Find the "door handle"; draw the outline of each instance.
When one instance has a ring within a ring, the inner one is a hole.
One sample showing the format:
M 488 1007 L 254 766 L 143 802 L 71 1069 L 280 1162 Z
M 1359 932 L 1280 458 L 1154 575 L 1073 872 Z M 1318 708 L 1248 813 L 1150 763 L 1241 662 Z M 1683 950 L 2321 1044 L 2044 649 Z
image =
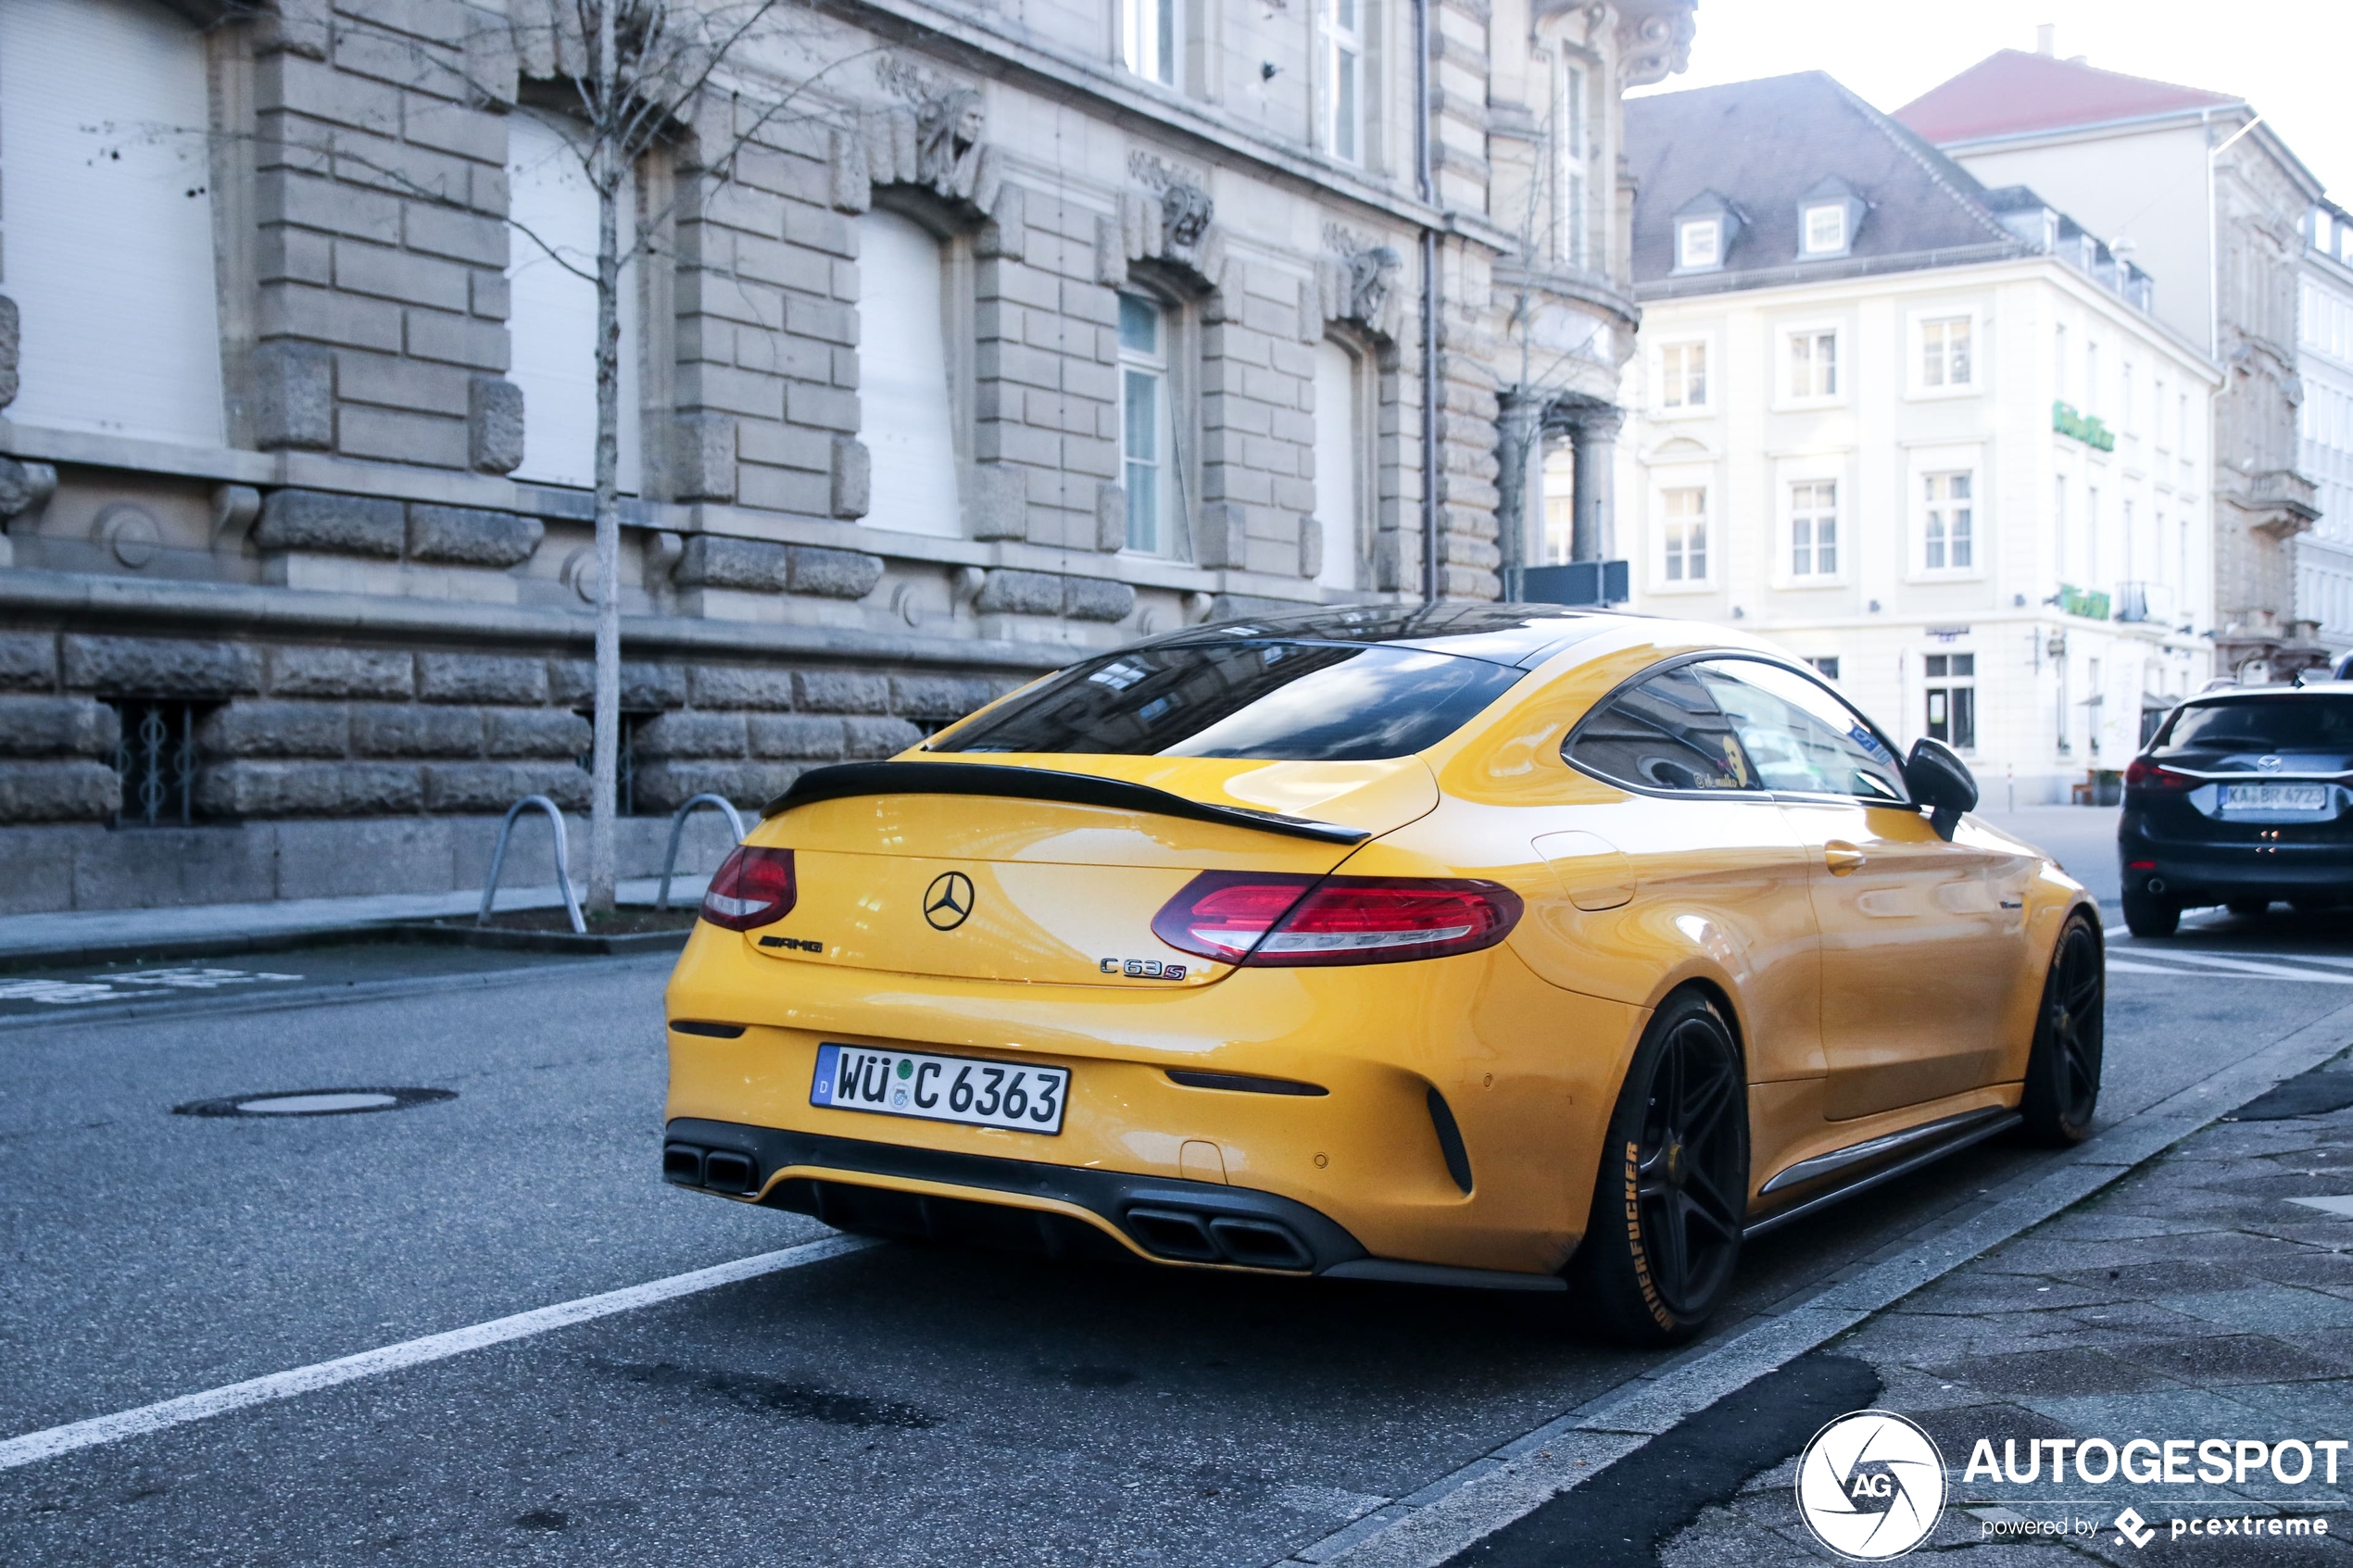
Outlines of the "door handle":
M 1847 876 L 1866 863 L 1866 857 L 1863 852 L 1849 843 L 1832 840 L 1824 846 L 1824 858 L 1829 870 L 1833 876 Z

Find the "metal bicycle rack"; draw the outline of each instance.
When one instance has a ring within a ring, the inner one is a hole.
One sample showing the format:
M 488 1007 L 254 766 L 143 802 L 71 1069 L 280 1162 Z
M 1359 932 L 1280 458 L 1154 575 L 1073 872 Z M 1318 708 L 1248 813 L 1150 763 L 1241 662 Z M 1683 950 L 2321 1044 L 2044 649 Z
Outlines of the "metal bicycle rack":
M 564 903 L 574 934 L 586 935 L 585 922 L 569 874 L 566 831 L 562 812 L 550 798 L 543 795 L 530 795 L 519 800 L 508 810 L 494 849 L 494 854 L 477 920 L 477 926 L 487 925 L 509 840 L 517 817 L 527 809 L 536 807 L 547 813 L 552 824 L 554 862 Z
M 686 819 L 699 805 L 710 805 L 726 816 L 736 842 L 740 843 L 746 832 L 740 816 L 730 801 L 716 793 L 700 793 L 690 797 L 673 813 L 661 875 L 656 908 L 666 911 L 674 865 Z

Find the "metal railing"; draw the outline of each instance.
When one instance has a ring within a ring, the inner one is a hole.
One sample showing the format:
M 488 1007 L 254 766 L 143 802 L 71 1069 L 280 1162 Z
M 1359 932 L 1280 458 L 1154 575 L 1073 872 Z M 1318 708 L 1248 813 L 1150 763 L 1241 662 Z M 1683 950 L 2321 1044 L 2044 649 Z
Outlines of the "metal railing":
M 573 932 L 581 935 L 586 933 L 585 918 L 569 874 L 565 822 L 560 809 L 545 795 L 530 795 L 517 801 L 507 813 L 496 843 L 490 872 L 477 919 L 477 926 L 487 925 L 501 872 L 504 856 L 516 818 L 527 809 L 536 807 L 547 813 L 552 824 L 554 862 L 560 886 Z
M 698 806 L 709 805 L 723 813 L 728 821 L 736 842 L 740 844 L 746 833 L 740 815 L 729 800 L 715 793 L 702 793 L 690 797 L 673 813 L 656 907 L 660 910 L 667 909 L 675 860 L 687 818 Z

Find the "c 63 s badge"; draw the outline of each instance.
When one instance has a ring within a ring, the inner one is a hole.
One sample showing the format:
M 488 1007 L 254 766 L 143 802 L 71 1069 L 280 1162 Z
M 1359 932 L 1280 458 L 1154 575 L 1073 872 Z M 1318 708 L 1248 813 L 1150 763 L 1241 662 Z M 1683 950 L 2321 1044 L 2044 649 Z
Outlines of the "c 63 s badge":
M 1108 975 L 1123 975 L 1126 977 L 1172 981 L 1184 981 L 1189 970 L 1183 964 L 1165 964 L 1156 960 L 1125 960 L 1106 958 L 1099 961 L 1099 972 Z

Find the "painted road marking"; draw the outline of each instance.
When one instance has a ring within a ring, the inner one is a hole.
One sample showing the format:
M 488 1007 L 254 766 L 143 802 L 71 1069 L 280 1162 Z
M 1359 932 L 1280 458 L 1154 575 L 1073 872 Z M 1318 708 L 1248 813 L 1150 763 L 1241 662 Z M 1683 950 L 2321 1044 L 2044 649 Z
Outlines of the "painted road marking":
M 84 981 L 37 979 L 0 982 L 0 1001 L 24 1001 L 49 1005 L 76 1006 L 123 999 L 162 990 L 211 991 L 239 985 L 296 982 L 305 977 L 298 974 L 220 968 L 182 966 L 91 977 Z M 118 986 L 137 988 L 118 991 Z
M 0 1470 L 19 1467 L 82 1449 L 106 1445 L 174 1426 L 455 1356 L 489 1346 L 527 1337 L 771 1273 L 812 1264 L 880 1244 L 873 1239 L 837 1236 L 816 1241 L 249 1380 L 134 1409 L 0 1440 Z
M 2338 973 L 2279 963 L 2264 963 L 2202 954 L 2164 954 L 2168 960 L 2188 960 L 2183 964 L 2170 965 L 2135 961 L 2147 954 L 2134 951 L 2133 958 L 2119 958 L 2112 951 L 2105 965 L 2109 972 L 2165 975 L 2177 978 L 2224 979 L 2284 979 L 2321 984 L 2353 985 L 2353 974 Z

